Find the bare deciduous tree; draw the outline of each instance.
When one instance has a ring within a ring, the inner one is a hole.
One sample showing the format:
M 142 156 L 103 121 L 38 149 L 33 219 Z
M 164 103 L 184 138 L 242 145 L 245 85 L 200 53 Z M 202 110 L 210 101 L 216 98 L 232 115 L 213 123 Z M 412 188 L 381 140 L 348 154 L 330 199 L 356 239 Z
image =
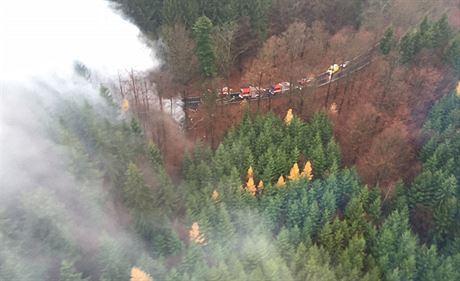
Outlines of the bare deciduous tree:
M 220 75 L 227 80 L 229 79 L 232 69 L 238 57 L 249 49 L 249 45 L 237 41 L 239 26 L 234 22 L 230 22 L 216 27 L 213 33 L 213 39 L 215 48 L 216 58 L 216 62 Z
M 167 63 L 167 67 L 173 75 L 175 80 L 182 85 L 186 85 L 197 75 L 198 67 L 198 60 L 195 54 L 195 43 L 191 36 L 190 32 L 180 23 L 176 23 L 175 25 L 162 27 L 162 38 L 164 42 L 163 50 L 165 59 Z

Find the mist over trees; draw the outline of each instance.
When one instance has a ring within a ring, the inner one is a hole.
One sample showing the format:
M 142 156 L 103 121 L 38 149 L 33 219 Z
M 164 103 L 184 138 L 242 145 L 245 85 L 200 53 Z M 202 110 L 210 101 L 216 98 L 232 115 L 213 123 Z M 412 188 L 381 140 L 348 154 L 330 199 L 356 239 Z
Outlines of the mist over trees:
M 3 280 L 131 280 L 188 280 L 194 279 L 213 280 L 434 280 L 456 280 L 460 277 L 455 269 L 459 266 L 458 237 L 458 154 L 451 152 L 457 148 L 460 101 L 453 93 L 434 107 L 425 126 L 431 136 L 423 151 L 424 171 L 408 189 L 400 189 L 391 201 L 383 202 L 379 188 L 364 186 L 354 170 L 342 167 L 340 149 L 333 136 L 331 125 L 325 114 L 318 114 L 307 124 L 292 114 L 284 121 L 272 115 L 245 118 L 242 124 L 231 131 L 215 152 L 200 144 L 185 157 L 183 168 L 183 179 L 179 184 L 173 183 L 163 168 L 162 156 L 154 144 L 144 144 L 142 130 L 135 119 L 113 121 L 118 109 L 109 103 L 102 112 L 90 103 L 78 104 L 68 100 L 63 101 L 53 136 L 54 141 L 67 149 L 65 171 L 75 178 L 75 184 L 64 189 L 51 184 L 30 192 L 20 194 L 1 208 L 1 237 L 2 242 L 0 274 Z
M 297 281 L 449 281 L 460 280 L 460 94 L 452 92 L 434 102 L 460 78 L 460 37 L 458 30 L 440 10 L 435 17 L 408 17 L 413 14 L 423 15 L 432 8 L 427 1 L 319 0 L 110 0 L 115 7 L 138 26 L 147 37 L 156 39 L 166 65 L 157 72 L 141 78 L 132 71 L 125 80 L 119 79 L 119 92 L 101 85 L 99 92 L 88 89 L 92 94 L 66 97 L 56 94 L 55 104 L 41 104 L 39 98 L 31 99 L 40 112 L 19 111 L 34 115 L 29 123 L 40 125 L 29 142 L 20 142 L 13 133 L 10 140 L 19 151 L 30 153 L 34 161 L 4 163 L 21 171 L 16 174 L 2 172 L 6 196 L 0 198 L 0 280 L 117 281 L 184 281 L 188 280 Z M 268 84 L 279 79 L 295 81 L 299 73 L 305 74 L 328 65 L 330 60 L 342 60 L 359 55 L 370 48 L 374 48 L 369 60 L 374 67 L 346 78 L 343 88 L 329 84 L 326 100 L 315 101 L 314 91 L 299 90 L 299 95 L 288 93 L 282 112 L 255 110 L 247 100 L 237 107 L 242 122 L 224 115 L 232 125 L 220 142 L 214 135 L 219 125 L 219 95 L 212 89 L 231 81 L 256 81 Z M 163 100 L 178 93 L 183 97 L 193 93 L 201 93 L 202 123 L 210 143 L 188 140 L 186 134 L 166 134 Z M 182 162 L 176 175 L 168 169 L 171 154 Z M 92 73 L 82 64 L 76 62 L 75 69 L 86 80 Z M 18 133 L 33 126 L 12 117 Z M 153 95 L 159 96 L 159 112 L 151 110 Z M 410 165 L 416 172 L 412 178 L 403 176 Z M 413 118 L 424 125 L 421 131 L 411 122 Z M 178 139 L 185 154 L 171 144 Z M 10 182 L 18 182 L 18 193 Z

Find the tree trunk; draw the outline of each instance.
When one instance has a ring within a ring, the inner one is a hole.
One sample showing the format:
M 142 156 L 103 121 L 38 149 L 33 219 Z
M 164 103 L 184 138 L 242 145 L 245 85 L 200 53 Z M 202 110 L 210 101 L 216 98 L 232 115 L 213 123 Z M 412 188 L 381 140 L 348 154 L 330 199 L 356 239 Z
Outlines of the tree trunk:
M 261 83 L 263 74 L 261 71 L 260 73 L 258 85 L 258 91 L 257 89 L 258 95 L 257 109 L 258 113 L 260 110 L 261 93 L 262 94 L 260 91 L 261 87 Z
M 186 107 L 185 100 L 187 96 L 186 91 L 187 90 L 184 90 L 181 95 L 182 96 L 182 100 L 183 104 L 182 103 L 182 108 L 184 115 L 184 129 L 187 133 L 188 125 L 188 113 Z
M 329 82 L 327 92 L 325 102 L 324 107 L 327 111 L 327 107 L 329 100 L 330 89 L 332 81 L 332 76 L 331 79 Z
M 348 76 L 344 79 L 346 79 L 344 91 L 343 92 L 341 101 L 338 108 L 338 115 L 340 115 L 344 101 L 345 101 L 345 97 L 347 93 L 348 87 L 350 83 L 350 77 Z M 350 75 L 352 75 L 351 73 Z

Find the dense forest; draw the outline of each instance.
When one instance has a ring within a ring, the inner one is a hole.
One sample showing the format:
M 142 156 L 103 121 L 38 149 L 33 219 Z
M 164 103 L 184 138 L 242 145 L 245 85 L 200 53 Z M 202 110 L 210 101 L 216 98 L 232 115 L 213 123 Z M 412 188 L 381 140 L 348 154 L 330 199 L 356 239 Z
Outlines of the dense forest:
M 370 1 L 360 0 L 344 1 L 336 0 L 328 1 L 310 0 L 306 1 L 290 0 L 237 0 L 215 1 L 189 0 L 110 0 L 125 16 L 139 26 L 148 38 L 160 38 L 163 43 L 163 56 L 166 62 L 163 70 L 171 74 L 172 80 L 180 86 L 189 86 L 193 79 L 229 79 L 236 69 L 248 78 L 255 77 L 262 71 L 268 77 L 280 78 L 283 72 L 301 73 L 313 67 L 321 66 L 321 56 L 328 56 L 333 59 L 337 59 L 357 48 L 362 51 L 382 37 L 385 43 L 381 50 L 387 55 L 396 39 L 400 40 L 401 63 L 411 62 L 422 49 L 437 49 L 437 54 L 445 58 L 458 72 L 460 55 L 458 39 L 452 40 L 446 17 L 433 24 L 427 19 L 421 22 L 419 32 L 410 32 L 421 16 L 432 15 L 431 11 L 437 8 L 445 12 L 442 8 L 456 5 L 447 1 L 438 7 L 429 1 Z M 349 38 L 338 38 L 330 40 L 332 35 L 339 34 L 345 26 L 352 29 L 342 35 Z M 294 61 L 305 60 L 301 68 L 292 69 Z M 248 60 L 252 61 L 256 57 L 249 68 L 242 70 Z M 393 38 L 395 29 L 402 38 Z M 363 46 L 354 46 L 352 41 Z M 400 17 L 408 17 L 405 22 Z M 375 38 L 358 38 L 364 36 Z
M 230 132 L 217 150 L 213 151 L 202 145 L 197 146 L 184 160 L 182 181 L 174 184 L 165 171 L 160 153 L 154 144 L 145 144 L 141 127 L 135 119 L 115 121 L 118 109 L 103 89 L 106 104 L 103 110 L 93 104 L 62 99 L 51 134 L 56 144 L 65 147 L 65 171 L 74 184 L 59 185 L 61 179 L 42 179 L 39 188 L 19 194 L 1 207 L 1 280 L 129 280 L 131 272 L 158 280 L 458 280 L 460 263 L 459 240 L 459 155 L 460 100 L 458 94 L 453 93 L 441 100 L 432 110 L 424 128 L 430 139 L 422 150 L 423 170 L 410 187 L 400 186 L 392 201 L 383 202 L 379 188 L 363 185 L 355 171 L 342 167 L 340 148 L 333 136 L 331 124 L 324 114 L 319 114 L 307 123 L 288 113 L 284 121 L 272 115 L 246 116 L 243 123 Z
M 334 124 L 334 134 L 342 148 L 344 166 L 354 166 L 365 184 L 382 186 L 391 195 L 400 179 L 409 184 L 419 172 L 421 165 L 417 153 L 424 141 L 421 137 L 423 123 L 430 108 L 436 100 L 452 90 L 460 72 L 460 36 L 460 7 L 457 1 L 445 0 L 436 2 L 399 0 L 385 1 L 301 1 L 295 0 L 249 1 L 113 1 L 112 6 L 129 20 L 141 27 L 146 41 L 152 41 L 163 61 L 161 67 L 149 74 L 149 80 L 155 83 L 157 91 L 153 96 L 167 100 L 173 97 L 201 99 L 202 105 L 198 110 L 185 108 L 181 124 L 190 140 L 208 142 L 215 150 L 231 127 L 242 121 L 242 111 L 236 106 L 222 106 L 221 89 L 227 86 L 236 92 L 249 85 L 266 88 L 283 81 L 291 84 L 291 89 L 280 99 L 260 99 L 248 105 L 252 114 L 259 112 L 272 112 L 281 118 L 290 107 L 302 120 L 309 120 L 317 111 L 326 111 Z M 298 82 L 325 73 L 331 64 L 347 62 L 356 60 L 363 65 L 362 69 L 346 75 L 335 83 L 316 88 L 315 79 L 310 84 L 314 87 L 303 87 Z M 173 150 L 167 148 L 167 142 L 158 129 L 149 128 L 146 134 L 155 136 L 155 142 L 170 166 L 173 161 L 175 171 L 179 170 L 180 161 Z M 141 106 L 132 110 L 142 124 L 150 124 L 154 118 Z M 135 91 L 127 96 L 133 105 L 139 98 Z M 161 111 L 169 111 L 160 101 Z M 379 152 L 390 149 L 385 155 Z
M 56 92 L 52 104 L 47 104 L 38 96 L 30 101 L 41 113 L 24 110 L 21 114 L 33 114 L 34 121 L 20 123 L 21 128 L 39 124 L 32 141 L 17 144 L 32 160 L 10 163 L 21 168 L 16 186 L 5 185 L 0 194 L 0 280 L 113 281 L 184 281 L 188 280 L 297 281 L 447 281 L 460 280 L 460 39 L 460 2 L 445 0 L 437 8 L 435 1 L 321 0 L 110 0 L 112 7 L 139 27 L 147 43 L 158 51 L 164 62 L 160 68 L 144 77 L 132 71 L 115 87 L 94 82 L 91 71 L 82 64 L 75 65 L 78 83 L 92 82 L 86 94 L 65 88 Z M 295 80 L 297 74 L 323 69 L 331 61 L 355 56 L 373 49 L 371 62 L 364 74 L 349 75 L 343 91 L 329 83 L 327 94 L 306 89 L 288 93 L 285 100 L 265 111 L 247 101 L 234 107 L 239 119 L 232 119 L 224 106 L 217 103 L 218 95 L 211 90 L 232 82 Z M 195 111 L 197 124 L 186 114 L 183 125 L 170 120 L 163 99 L 170 98 L 171 114 L 173 110 L 173 96 L 202 95 L 203 105 Z M 194 130 L 206 141 L 188 138 Z M 230 125 L 216 128 L 225 117 Z M 219 129 L 224 132 L 220 140 L 213 135 Z M 153 104 L 150 95 L 156 95 L 159 104 Z

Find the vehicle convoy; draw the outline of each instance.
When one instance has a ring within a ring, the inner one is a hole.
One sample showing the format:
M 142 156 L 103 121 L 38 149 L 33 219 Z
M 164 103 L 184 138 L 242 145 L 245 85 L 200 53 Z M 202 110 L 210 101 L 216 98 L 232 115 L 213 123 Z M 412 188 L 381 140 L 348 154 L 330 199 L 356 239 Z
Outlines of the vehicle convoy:
M 314 76 L 310 76 L 307 78 L 303 78 L 298 80 L 297 82 L 299 85 L 303 85 L 302 86 L 307 84 L 313 81 L 315 78 Z
M 222 96 L 228 96 L 230 92 L 234 91 L 232 90 L 234 89 L 230 89 L 229 87 L 223 87 L 221 91 L 218 93 Z
M 340 69 L 340 66 L 337 64 L 332 64 L 328 69 L 326 72 L 329 74 L 329 79 L 331 79 L 333 75 L 337 73 Z
M 351 61 L 345 61 L 345 62 L 341 64 L 342 69 L 343 68 L 346 68 L 350 62 Z
M 251 86 L 247 86 L 240 89 L 240 97 L 244 99 L 256 98 L 260 96 L 264 91 L 265 93 L 265 89 L 257 87 Z
M 326 72 L 329 76 L 329 80 L 331 80 L 333 75 L 337 73 L 343 69 L 347 67 L 350 62 L 351 61 L 345 61 L 345 62 L 339 65 L 340 64 L 333 64 L 330 66 Z
M 242 100 L 242 97 L 240 96 L 240 92 L 230 92 L 228 95 L 229 100 L 231 101 L 235 101 Z
M 290 83 L 288 82 L 280 82 L 270 87 L 269 93 L 273 95 L 285 92 L 289 90 L 290 88 Z
M 289 82 L 280 82 L 272 85 L 266 88 L 258 87 L 247 84 L 242 87 L 238 90 L 235 90 L 227 86 L 220 89 L 217 92 L 222 101 L 233 102 L 240 101 L 246 99 L 254 99 L 268 96 L 272 96 L 284 93 L 292 89 L 301 90 L 305 87 L 308 87 L 312 82 L 316 81 L 320 83 L 319 86 L 329 83 L 334 75 L 347 67 L 350 63 L 350 61 L 346 61 L 341 64 L 333 64 L 328 68 L 326 72 L 317 76 L 310 74 L 305 78 L 298 80 L 296 85 L 293 85 Z M 189 97 L 184 99 L 184 103 L 191 106 L 198 106 L 201 102 L 201 97 Z M 322 75 L 327 75 L 326 78 Z M 320 78 L 324 77 L 324 80 Z

